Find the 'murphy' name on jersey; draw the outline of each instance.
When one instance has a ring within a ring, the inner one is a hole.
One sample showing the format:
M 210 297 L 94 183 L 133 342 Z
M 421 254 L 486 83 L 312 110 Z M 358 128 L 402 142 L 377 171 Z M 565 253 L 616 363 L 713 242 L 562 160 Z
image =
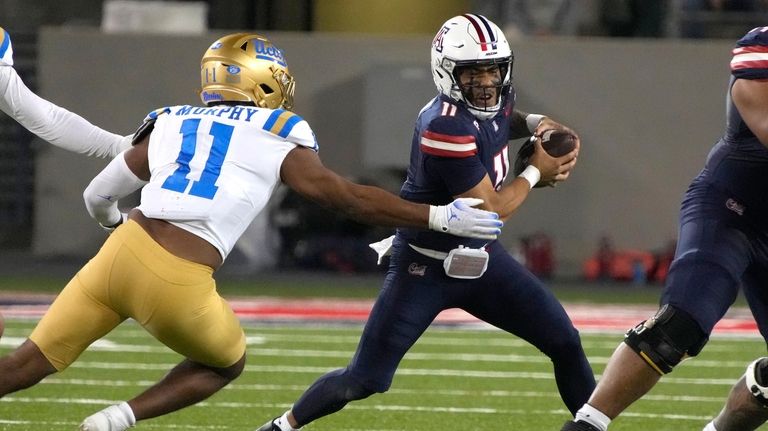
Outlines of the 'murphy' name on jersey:
M 260 109 L 243 106 L 228 106 L 206 107 L 195 107 L 188 105 L 183 105 L 173 114 L 178 116 L 191 115 L 203 115 L 214 116 L 220 118 L 226 118 L 237 121 L 242 120 L 250 123 L 252 116 Z

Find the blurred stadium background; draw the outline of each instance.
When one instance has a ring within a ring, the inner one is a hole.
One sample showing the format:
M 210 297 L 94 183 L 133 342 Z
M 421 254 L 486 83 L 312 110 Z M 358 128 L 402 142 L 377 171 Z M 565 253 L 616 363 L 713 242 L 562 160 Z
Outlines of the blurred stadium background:
M 298 82 L 296 110 L 315 128 L 325 164 L 350 177 L 397 191 L 407 162 L 413 118 L 435 91 L 429 69 L 429 44 L 436 28 L 448 17 L 470 10 L 487 14 L 506 30 L 516 56 L 514 71 L 520 109 L 547 114 L 579 130 L 583 143 L 582 158 L 571 180 L 557 189 L 537 191 L 505 228 L 502 239 L 540 274 L 553 279 L 582 277 L 583 263 L 597 252 L 601 240 L 617 250 L 664 256 L 674 242 L 679 200 L 690 178 L 697 173 L 707 152 L 721 132 L 728 59 L 734 40 L 766 18 L 763 0 L 727 2 L 736 10 L 693 10 L 689 0 L 607 0 L 553 1 L 487 0 L 274 0 L 185 2 L 66 0 L 54 3 L 37 0 L 1 0 L 0 24 L 12 34 L 18 71 L 33 90 L 115 133 L 130 134 L 151 109 L 169 104 L 197 102 L 199 55 L 218 35 L 243 29 L 264 32 L 286 51 L 290 67 Z M 38 140 L 0 113 L 0 252 L 7 257 L 80 262 L 94 253 L 104 236 L 84 210 L 80 192 L 105 161 L 67 153 Z M 230 271 L 245 274 L 296 269 L 315 269 L 339 273 L 376 272 L 365 244 L 389 232 L 348 222 L 281 191 L 272 208 L 256 221 L 229 260 Z M 552 17 L 561 4 L 568 5 L 567 13 Z
M 0 25 L 12 34 L 17 70 L 29 86 L 44 97 L 115 133 L 130 134 L 149 111 L 168 104 L 197 103 L 199 59 L 208 44 L 220 35 L 241 30 L 263 32 L 284 50 L 297 84 L 296 110 L 315 130 L 325 164 L 350 177 L 397 191 L 404 175 L 415 114 L 435 93 L 429 69 L 429 45 L 436 28 L 449 17 L 471 10 L 488 16 L 505 29 L 515 54 L 514 74 L 520 109 L 547 114 L 579 130 L 583 144 L 579 166 L 569 181 L 555 189 L 537 190 L 505 228 L 501 241 L 550 283 L 558 296 L 581 317 L 603 313 L 590 304 L 637 304 L 610 309 L 620 321 L 606 333 L 587 331 L 585 346 L 598 374 L 629 323 L 653 308 L 675 236 L 680 197 L 721 132 L 730 52 L 735 40 L 751 28 L 768 23 L 765 0 L 725 0 L 723 10 L 714 10 L 708 0 L 226 0 L 192 1 L 0 0 Z M 407 358 L 390 397 L 367 400 L 347 413 L 326 419 L 318 428 L 396 430 L 418 410 L 418 420 L 407 429 L 432 430 L 449 420 L 462 430 L 504 426 L 525 429 L 554 429 L 568 416 L 556 396 L 547 363 L 525 343 L 486 328 L 466 327 L 449 322 L 428 333 Z M 81 191 L 107 161 L 70 154 L 38 140 L 0 112 L 0 308 L 12 315 L 0 351 L 5 353 L 28 334 L 39 311 L 102 243 L 105 234 L 89 219 L 82 202 Z M 282 190 L 267 212 L 256 220 L 217 276 L 224 297 L 352 297 L 367 305 L 381 283 L 381 271 L 366 243 L 389 234 L 389 230 L 364 226 L 335 216 Z M 147 429 L 237 429 L 258 424 L 287 406 L 321 371 L 344 364 L 360 333 L 359 320 L 345 326 L 296 324 L 246 318 L 255 364 L 235 386 L 204 405 L 146 424 Z M 41 386 L 5 399 L 0 408 L 0 430 L 71 429 L 86 412 L 132 393 L 178 359 L 129 324 L 85 356 L 83 364 Z M 730 383 L 740 375 L 746 362 L 764 351 L 740 299 L 735 315 L 740 335 L 714 339 L 701 359 L 691 362 L 615 424 L 615 429 L 698 429 L 718 409 Z M 613 252 L 622 257 L 618 271 L 601 281 L 585 280 L 584 263 Z M 99 366 L 118 361 L 128 368 L 142 371 L 130 376 Z M 58 403 L 74 406 L 61 417 Z M 227 421 L 214 420 L 224 408 Z M 567 14 L 554 13 L 567 3 Z
M 767 8 L 762 0 L 724 2 L 737 10 L 693 10 L 689 0 L 592 0 L 568 1 L 470 0 L 426 1 L 385 0 L 125 1 L 67 0 L 53 3 L 37 0 L 1 0 L 0 24 L 12 33 L 18 72 L 41 95 L 116 133 L 130 134 L 149 110 L 169 104 L 197 102 L 199 56 L 219 34 L 245 29 L 264 32 L 286 51 L 290 67 L 298 82 L 296 111 L 314 127 L 325 163 L 345 175 L 396 191 L 403 178 L 414 115 L 435 92 L 429 69 L 429 43 L 437 26 L 450 16 L 470 10 L 487 14 L 506 30 L 516 56 L 514 71 L 520 109 L 548 114 L 580 131 L 584 147 L 578 169 L 569 182 L 556 189 L 538 191 L 507 225 L 502 238 L 518 255 L 536 259 L 526 247 L 545 244 L 537 271 L 547 277 L 579 278 L 584 262 L 596 253 L 601 239 L 618 249 L 663 255 L 674 241 L 679 198 L 721 131 L 728 58 L 736 37 L 765 20 Z M 7 255 L 80 260 L 94 254 L 104 234 L 92 223 L 82 205 L 81 190 L 105 162 L 67 153 L 39 141 L 3 114 L 0 120 L 0 252 Z M 227 265 L 240 274 L 294 268 L 347 272 L 374 272 L 365 244 L 388 232 L 348 222 L 282 192 L 270 210 L 255 222 Z M 552 15 L 562 4 L 568 5 L 566 14 Z

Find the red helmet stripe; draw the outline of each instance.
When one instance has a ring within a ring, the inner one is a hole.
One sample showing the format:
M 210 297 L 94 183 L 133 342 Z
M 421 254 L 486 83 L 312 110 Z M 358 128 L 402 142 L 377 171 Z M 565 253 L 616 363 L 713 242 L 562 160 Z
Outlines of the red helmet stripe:
M 468 19 L 475 29 L 480 39 L 481 47 L 482 52 L 487 50 L 487 44 L 485 35 L 482 30 L 479 24 L 473 15 L 469 14 L 464 14 L 463 16 Z
M 488 49 L 487 45 L 491 44 L 493 49 L 496 49 L 496 39 L 491 27 L 486 18 L 481 15 L 469 14 L 463 14 L 464 17 L 468 19 L 475 29 L 479 36 L 482 51 L 486 51 Z M 489 41 L 486 41 L 486 34 Z M 485 29 L 485 32 L 482 30 Z

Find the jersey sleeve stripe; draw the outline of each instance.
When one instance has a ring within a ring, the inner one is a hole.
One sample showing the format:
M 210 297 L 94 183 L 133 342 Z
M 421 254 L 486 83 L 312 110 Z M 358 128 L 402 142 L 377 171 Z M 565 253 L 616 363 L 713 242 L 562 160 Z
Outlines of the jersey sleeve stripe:
M 760 45 L 753 45 L 751 46 L 747 46 L 734 48 L 732 52 L 735 55 L 747 53 L 768 53 L 768 46 Z
M 170 108 L 166 107 L 162 108 L 159 108 L 149 113 L 145 119 L 145 121 L 151 120 L 155 119 L 161 115 L 166 113 L 170 113 Z
M 277 134 L 281 137 L 286 139 L 296 124 L 303 120 L 299 115 L 292 114 L 285 120 L 283 126 Z
M 271 130 L 277 121 L 281 114 L 287 112 L 281 109 L 275 109 L 270 115 L 265 123 L 264 122 L 263 128 L 264 130 L 271 131 Z
M 477 154 L 476 148 L 466 151 L 457 151 L 453 149 L 449 150 L 429 146 L 422 143 L 420 146 L 422 153 L 443 157 L 458 158 L 464 158 L 472 156 Z
M 746 68 L 768 68 L 768 52 L 760 54 L 756 53 L 751 53 L 741 54 L 735 55 L 731 61 L 731 70 Z
M 423 153 L 446 157 L 467 157 L 477 154 L 477 147 L 475 142 L 463 144 L 449 143 L 433 140 L 423 136 L 420 141 L 420 148 Z
M 304 120 L 300 117 L 292 112 L 278 109 L 272 112 L 263 126 L 263 129 L 268 131 L 283 138 L 287 138 L 290 133 L 296 124 Z
M 440 141 L 444 143 L 453 144 L 475 144 L 475 137 L 471 135 L 450 135 L 438 133 L 427 130 L 422 135 L 422 139 L 426 138 L 433 141 Z

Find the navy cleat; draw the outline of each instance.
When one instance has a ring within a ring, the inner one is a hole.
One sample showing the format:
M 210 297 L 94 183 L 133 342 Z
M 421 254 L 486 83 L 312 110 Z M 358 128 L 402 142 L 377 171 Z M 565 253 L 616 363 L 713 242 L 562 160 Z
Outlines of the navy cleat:
M 581 421 L 569 421 L 565 423 L 561 429 L 561 431 L 598 431 L 600 430 L 587 422 L 579 420 Z

